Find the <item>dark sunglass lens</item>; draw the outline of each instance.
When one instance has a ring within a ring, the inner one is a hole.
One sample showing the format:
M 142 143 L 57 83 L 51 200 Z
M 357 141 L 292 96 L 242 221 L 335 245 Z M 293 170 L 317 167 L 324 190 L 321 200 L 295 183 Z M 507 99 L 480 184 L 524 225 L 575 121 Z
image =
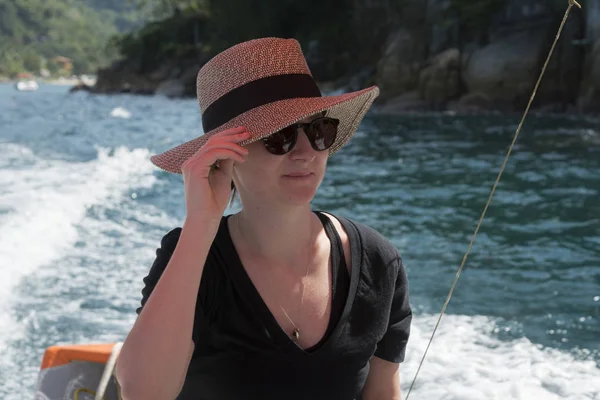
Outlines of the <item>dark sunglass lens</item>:
M 267 150 L 271 153 L 277 155 L 281 155 L 285 154 L 290 151 L 293 147 L 296 141 L 296 133 L 294 127 L 289 126 L 263 139 L 263 142 Z
M 321 151 L 328 149 L 334 142 L 336 138 L 337 133 L 338 121 L 334 119 L 328 118 L 324 118 L 318 120 L 313 123 L 312 128 L 310 134 L 311 143 L 314 149 Z

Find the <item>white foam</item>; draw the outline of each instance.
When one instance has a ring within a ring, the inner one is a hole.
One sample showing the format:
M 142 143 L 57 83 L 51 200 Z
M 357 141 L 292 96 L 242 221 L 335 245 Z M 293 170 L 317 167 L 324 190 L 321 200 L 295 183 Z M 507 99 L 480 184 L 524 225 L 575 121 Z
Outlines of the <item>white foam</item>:
M 152 165 L 148 162 L 149 152 L 144 149 L 130 150 L 122 147 L 111 151 L 99 148 L 97 158 L 90 162 L 72 163 L 61 161 L 51 161 L 38 158 L 29 151 L 19 146 L 0 144 L 0 152 L 10 154 L 16 152 L 21 156 L 26 156 L 30 164 L 26 168 L 0 169 L 0 210 L 5 213 L 0 215 L 0 267 L 2 274 L 0 281 L 0 355 L 4 349 L 8 338 L 14 339 L 19 333 L 19 327 L 11 319 L 9 313 L 12 289 L 25 277 L 58 259 L 72 248 L 78 238 L 77 226 L 84 218 L 89 207 L 100 204 L 117 201 L 132 187 L 147 187 L 153 184 Z
M 113 117 L 122 118 L 127 119 L 131 117 L 131 112 L 126 109 L 122 107 L 117 107 L 113 109 L 110 114 Z
M 153 186 L 154 182 L 146 150 L 118 149 L 112 153 L 100 148 L 97 160 L 85 163 L 71 163 L 41 160 L 24 147 L 0 145 L 0 151 L 14 159 L 19 158 L 22 169 L 0 169 L 0 210 L 9 210 L 4 216 L 0 213 L 0 328 L 0 374 L 8 370 L 11 377 L 19 374 L 19 379 L 10 379 L 9 393 L 22 394 L 37 374 L 38 364 L 19 369 L 16 363 L 11 366 L 11 352 L 2 351 L 6 341 L 19 335 L 19 328 L 8 314 L 12 290 L 23 278 L 39 270 L 52 268 L 61 274 L 61 268 L 51 264 L 65 256 L 100 258 L 106 262 L 107 270 L 91 271 L 85 263 L 69 265 L 68 274 L 88 282 L 103 280 L 102 291 L 111 305 L 126 305 L 130 309 L 137 305 L 142 276 L 147 272 L 158 238 L 177 223 L 151 205 L 123 202 L 128 189 Z M 600 371 L 594 362 L 580 360 L 570 354 L 552 349 L 543 349 L 526 339 L 502 341 L 496 337 L 496 322 L 492 318 L 445 315 L 411 394 L 410 400 L 494 400 L 556 400 L 600 400 Z M 82 299 L 74 298 L 64 302 L 58 314 L 77 313 L 83 326 L 102 323 L 109 327 L 102 332 L 80 332 L 81 341 L 107 342 L 122 339 L 136 316 L 109 307 L 87 310 L 79 306 Z M 401 379 L 404 399 L 438 316 L 417 316 L 414 320 L 406 361 L 401 366 Z M 104 219 L 102 215 L 86 218 L 88 208 L 98 204 L 109 210 L 118 208 L 126 218 L 122 221 Z M 109 233 L 116 231 L 129 239 L 123 242 Z M 79 249 L 73 245 L 80 240 L 88 245 Z
M 152 257 L 162 235 L 179 223 L 154 205 L 135 201 L 134 191 L 128 198 L 118 191 L 119 184 L 112 180 L 113 188 L 103 201 L 94 204 L 94 210 L 76 223 L 77 245 L 72 244 L 61 253 L 55 263 L 46 263 L 36 271 L 37 283 L 35 287 L 41 289 L 41 293 L 20 293 L 15 300 L 21 307 L 33 304 L 32 312 L 22 321 L 23 326 L 30 326 L 39 331 L 38 320 L 58 321 L 67 316 L 77 316 L 72 330 L 57 334 L 51 325 L 42 335 L 56 338 L 56 343 L 111 343 L 123 340 L 136 319 L 134 309 L 139 306 L 142 278 L 147 273 L 152 261 Z M 12 334 L 8 346 L 0 359 L 0 398 L 8 400 L 34 397 L 34 385 L 38 377 L 43 348 L 21 348 L 14 346 Z M 142 172 L 139 176 L 129 176 L 135 189 L 152 187 L 154 183 L 152 176 Z M 45 298 L 49 307 L 45 307 L 42 316 L 35 307 L 38 294 Z M 46 278 L 64 283 L 59 287 L 43 287 L 42 283 Z M 70 291 L 87 294 L 80 296 L 68 296 Z M 20 379 L 16 380 L 9 378 L 18 375 Z
M 496 325 L 493 319 L 481 316 L 474 317 L 446 315 L 442 320 L 408 400 L 431 399 L 456 400 L 538 400 L 584 400 L 600 400 L 600 370 L 593 361 L 578 360 L 572 355 L 555 349 L 543 348 L 525 339 L 500 341 L 494 333 Z M 403 399 L 407 393 L 434 327 L 437 316 L 415 317 L 405 363 L 401 367 L 401 378 Z

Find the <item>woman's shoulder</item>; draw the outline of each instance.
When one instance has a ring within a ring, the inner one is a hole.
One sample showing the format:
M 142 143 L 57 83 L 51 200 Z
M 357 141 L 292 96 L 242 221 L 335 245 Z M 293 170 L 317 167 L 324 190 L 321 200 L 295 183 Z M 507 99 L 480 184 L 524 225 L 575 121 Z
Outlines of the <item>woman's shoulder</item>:
M 349 235 L 359 235 L 362 243 L 365 246 L 381 248 L 383 250 L 387 250 L 397 252 L 397 249 L 390 239 L 368 224 L 361 222 L 354 218 L 340 215 L 328 212 L 325 213 L 328 214 L 338 220 Z
M 160 245 L 162 249 L 167 250 L 171 250 L 171 252 L 175 249 L 180 237 L 183 230 L 182 226 L 176 226 L 165 232 L 160 240 Z M 218 232 L 216 236 L 215 235 L 215 240 L 221 240 L 223 235 L 225 232 L 225 225 L 227 217 L 223 216 L 221 219 L 221 224 Z
M 343 228 L 351 241 L 355 240 L 363 255 L 371 261 L 382 261 L 386 263 L 391 261 L 400 259 L 400 253 L 396 246 L 392 243 L 390 239 L 371 226 L 352 217 L 348 217 L 328 212 L 324 213 L 334 217 Z
M 182 227 L 177 226 L 166 232 L 162 237 L 160 241 L 161 247 L 167 249 L 174 249 L 177 244 L 182 231 Z

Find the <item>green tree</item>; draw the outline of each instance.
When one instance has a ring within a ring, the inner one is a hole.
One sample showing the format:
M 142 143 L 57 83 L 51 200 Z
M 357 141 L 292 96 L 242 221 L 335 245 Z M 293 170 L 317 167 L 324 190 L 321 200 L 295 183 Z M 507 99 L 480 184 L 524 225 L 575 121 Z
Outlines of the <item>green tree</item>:
M 70 58 L 73 62 L 74 73 L 93 73 L 99 66 L 108 64 L 117 54 L 116 49 L 106 47 L 109 38 L 118 33 L 120 28 L 131 28 L 140 22 L 140 18 L 134 7 L 115 0 L 0 0 L 0 42 L 8 53 L 0 57 L 0 73 L 7 75 L 7 71 L 26 70 L 36 73 L 44 61 L 60 55 Z
M 34 74 L 39 74 L 42 64 L 42 58 L 34 49 L 29 48 L 21 53 L 21 57 L 22 63 L 25 70 Z
M 161 20 L 169 18 L 185 10 L 200 13 L 206 11 L 208 7 L 208 0 L 127 0 L 128 3 L 132 4 L 146 17 L 153 20 Z

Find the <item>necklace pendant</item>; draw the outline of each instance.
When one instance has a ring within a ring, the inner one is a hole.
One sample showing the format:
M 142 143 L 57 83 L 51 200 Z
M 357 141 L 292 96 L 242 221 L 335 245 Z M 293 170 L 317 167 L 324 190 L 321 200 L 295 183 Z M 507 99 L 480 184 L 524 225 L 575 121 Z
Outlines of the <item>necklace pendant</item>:
M 295 328 L 293 332 L 293 335 L 296 341 L 298 341 L 300 337 L 300 334 L 298 328 Z

